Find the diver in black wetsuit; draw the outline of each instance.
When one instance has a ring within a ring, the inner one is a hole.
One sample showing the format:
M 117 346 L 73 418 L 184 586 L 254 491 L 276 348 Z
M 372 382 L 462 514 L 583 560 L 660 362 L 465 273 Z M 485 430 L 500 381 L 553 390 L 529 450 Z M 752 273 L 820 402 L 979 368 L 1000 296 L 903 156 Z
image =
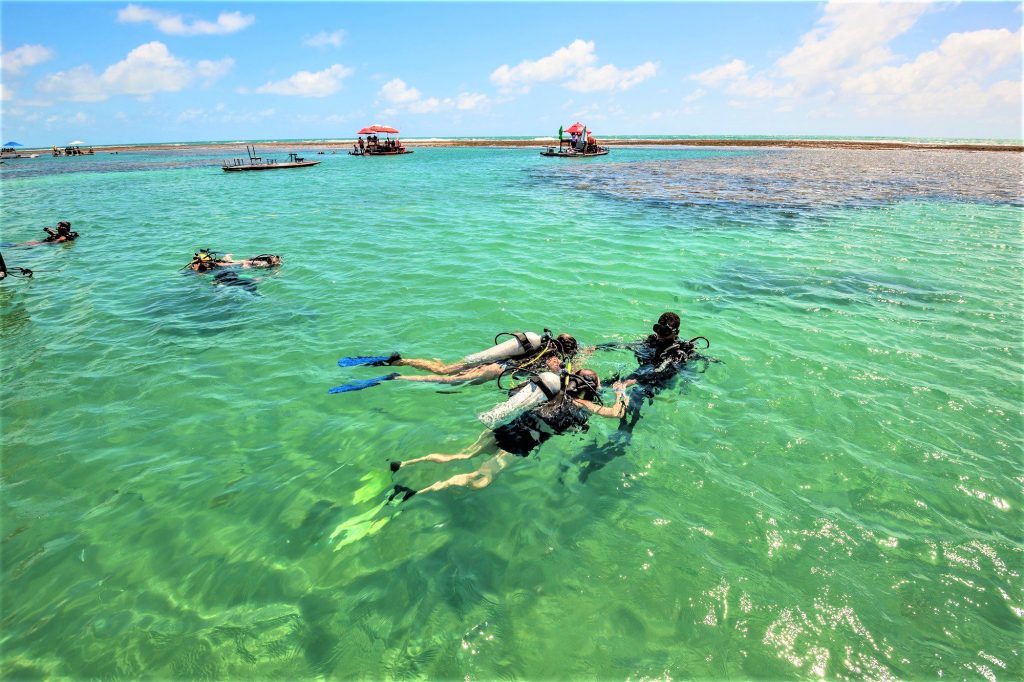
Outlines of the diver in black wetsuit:
M 597 403 L 600 380 L 592 370 L 583 370 L 566 377 L 559 392 L 548 401 L 528 411 L 507 424 L 486 432 L 469 448 L 463 452 L 454 454 L 436 453 L 400 462 L 390 462 L 393 473 L 411 464 L 427 461 L 438 463 L 470 459 L 481 453 L 494 454 L 478 469 L 470 473 L 460 474 L 436 482 L 418 491 L 401 485 L 396 485 L 390 499 L 401 495 L 403 502 L 415 494 L 441 490 L 454 486 L 482 488 L 490 484 L 500 471 L 513 462 L 515 457 L 525 457 L 551 437 L 573 431 L 585 430 L 591 414 L 612 418 L 622 418 L 630 401 L 619 384 L 614 385 L 617 402 L 608 408 Z
M 617 457 L 622 456 L 631 440 L 633 430 L 641 417 L 641 408 L 645 402 L 652 402 L 655 396 L 670 386 L 689 360 L 701 357 L 695 344 L 698 339 L 708 340 L 703 337 L 695 337 L 689 341 L 679 338 L 681 320 L 676 313 L 664 312 L 653 327 L 655 333 L 642 340 L 628 344 L 605 345 L 604 348 L 627 348 L 633 351 L 639 364 L 638 368 L 621 382 L 622 387 L 636 386 L 629 391 L 630 402 L 617 431 L 604 446 L 582 453 L 573 459 L 573 463 L 583 463 L 578 477 L 581 483 L 586 481 L 587 477 L 605 466 Z

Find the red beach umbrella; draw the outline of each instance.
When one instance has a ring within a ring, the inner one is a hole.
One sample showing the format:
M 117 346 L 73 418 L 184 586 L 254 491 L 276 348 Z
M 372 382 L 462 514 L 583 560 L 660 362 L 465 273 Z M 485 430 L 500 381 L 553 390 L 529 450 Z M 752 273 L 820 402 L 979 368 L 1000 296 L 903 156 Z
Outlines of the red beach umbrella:
M 566 133 L 573 134 L 580 134 L 585 130 L 585 126 L 581 122 L 576 122 L 565 130 Z
M 378 125 L 374 125 L 370 127 L 374 132 L 390 134 L 398 134 L 400 130 L 387 126 Z
M 357 135 L 368 135 L 377 132 L 374 127 L 364 127 L 358 131 Z

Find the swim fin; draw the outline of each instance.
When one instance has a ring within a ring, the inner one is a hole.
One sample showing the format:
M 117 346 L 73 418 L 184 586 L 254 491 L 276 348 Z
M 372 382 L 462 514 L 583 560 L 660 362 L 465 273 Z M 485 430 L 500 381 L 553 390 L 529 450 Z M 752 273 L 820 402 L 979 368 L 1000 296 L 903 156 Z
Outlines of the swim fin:
M 400 359 L 399 353 L 394 353 L 389 356 L 367 356 L 345 357 L 339 359 L 338 366 L 343 367 L 362 366 L 366 365 L 373 366 L 383 366 Z
M 328 391 L 329 394 L 333 394 L 356 391 L 375 386 L 385 381 L 393 379 L 399 375 L 399 373 L 394 373 L 366 380 L 358 380 L 351 383 L 331 388 Z

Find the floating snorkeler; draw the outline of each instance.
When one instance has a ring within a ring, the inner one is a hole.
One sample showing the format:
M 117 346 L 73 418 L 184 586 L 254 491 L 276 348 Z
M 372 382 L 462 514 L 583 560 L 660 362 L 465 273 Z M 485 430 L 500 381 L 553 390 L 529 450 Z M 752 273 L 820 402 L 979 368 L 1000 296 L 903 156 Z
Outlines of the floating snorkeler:
M 494 338 L 494 346 L 484 351 L 465 356 L 462 360 L 451 364 L 446 364 L 439 360 L 403 358 L 397 353 L 387 356 L 366 356 L 341 358 L 337 365 L 344 367 L 363 365 L 378 366 L 407 366 L 434 372 L 428 375 L 406 375 L 394 373 L 370 379 L 358 381 L 329 389 L 329 393 L 340 393 L 360 390 L 391 380 L 440 383 L 444 384 L 481 383 L 498 378 L 510 372 L 528 372 L 547 367 L 551 358 L 568 361 L 574 357 L 578 349 L 578 342 L 570 335 L 564 333 L 552 338 L 550 330 L 545 329 L 543 336 L 532 332 L 501 332 Z M 502 342 L 497 341 L 503 336 L 512 337 Z
M 394 487 L 389 500 L 400 497 L 403 502 L 417 494 L 439 491 L 451 487 L 483 488 L 490 484 L 498 474 L 518 457 L 525 457 L 553 436 L 587 429 L 589 417 L 595 415 L 610 418 L 623 418 L 630 403 L 622 384 L 612 385 L 617 399 L 612 406 L 602 406 L 599 394 L 601 383 L 596 373 L 587 369 L 572 373 L 566 372 L 560 377 L 548 372 L 539 373 L 532 381 L 518 387 L 508 402 L 480 416 L 481 420 L 491 425 L 513 418 L 485 432 L 465 451 L 454 454 L 434 453 L 408 460 L 390 462 L 392 473 L 419 462 L 443 463 L 470 459 L 481 454 L 493 455 L 475 471 L 441 480 L 419 490 L 400 485 Z M 546 396 L 537 407 L 536 393 Z

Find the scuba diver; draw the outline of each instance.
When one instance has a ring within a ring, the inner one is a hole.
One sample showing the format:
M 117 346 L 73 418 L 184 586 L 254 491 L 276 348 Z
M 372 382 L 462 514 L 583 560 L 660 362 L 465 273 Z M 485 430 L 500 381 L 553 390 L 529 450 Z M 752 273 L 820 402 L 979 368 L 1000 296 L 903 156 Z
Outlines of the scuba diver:
M 48 227 L 42 228 L 49 236 L 42 241 L 42 243 L 56 243 L 72 241 L 78 238 L 79 234 L 71 230 L 71 223 L 68 221 L 58 221 L 56 231 Z
M 543 336 L 530 332 L 501 332 L 494 338 L 495 345 L 484 351 L 468 355 L 456 363 L 446 364 L 438 360 L 403 358 L 397 353 L 387 356 L 366 356 L 341 358 L 337 365 L 344 367 L 363 365 L 376 366 L 406 366 L 435 372 L 429 375 L 408 375 L 394 373 L 371 379 L 358 381 L 329 389 L 329 393 L 347 392 L 375 386 L 384 381 L 394 380 L 448 384 L 481 383 L 498 378 L 512 370 L 519 372 L 531 372 L 546 366 L 552 356 L 569 362 L 577 353 L 579 343 L 570 335 L 564 333 L 552 338 L 550 330 L 545 329 Z M 497 342 L 503 336 L 512 337 L 502 343 Z
M 78 238 L 79 234 L 71 229 L 71 223 L 68 221 L 58 221 L 55 231 L 52 227 L 46 227 L 42 228 L 48 235 L 45 239 L 32 241 L 16 244 L 6 244 L 5 246 L 15 247 L 30 246 L 34 246 L 51 243 L 60 243 L 72 241 Z
M 193 259 L 181 269 L 191 270 L 199 274 L 217 271 L 213 277 L 213 283 L 217 286 L 227 286 L 240 287 L 251 293 L 256 294 L 256 283 L 260 281 L 241 277 L 230 268 L 240 265 L 244 267 L 274 267 L 280 265 L 281 261 L 280 256 L 265 254 L 259 255 L 245 261 L 232 261 L 229 253 L 223 258 L 209 249 L 203 249 L 194 254 Z
M 475 471 L 450 477 L 418 490 L 396 484 L 388 501 L 401 497 L 402 503 L 417 494 L 440 491 L 453 486 L 480 489 L 490 484 L 499 473 L 513 462 L 516 457 L 525 457 L 553 436 L 587 429 L 590 414 L 611 418 L 623 418 L 630 403 L 622 384 L 613 384 L 616 400 L 612 406 L 604 406 L 600 400 L 601 383 L 596 373 L 585 369 L 574 373 L 566 371 L 561 378 L 549 372 L 540 373 L 531 381 L 513 390 L 513 395 L 509 403 L 525 404 L 518 396 L 523 391 L 543 393 L 548 398 L 538 406 L 529 402 L 529 409 L 509 421 L 483 433 L 471 446 L 462 452 L 454 454 L 435 453 L 403 461 L 391 461 L 390 466 L 392 473 L 416 463 L 425 462 L 443 463 L 470 459 L 482 453 L 494 455 Z M 502 405 L 489 413 L 491 418 L 506 419 L 511 415 Z M 488 412 L 480 420 L 488 422 Z
M 617 430 L 605 445 L 574 457 L 571 462 L 582 465 L 579 475 L 580 482 L 585 483 L 588 477 L 605 466 L 617 457 L 622 456 L 631 441 L 633 430 L 641 417 L 641 409 L 645 402 L 652 403 L 656 396 L 671 385 L 690 360 L 698 359 L 713 363 L 718 361 L 703 355 L 699 352 L 710 347 L 710 343 L 706 337 L 698 336 L 687 341 L 679 337 L 680 319 L 676 313 L 664 312 L 652 329 L 655 333 L 639 341 L 623 344 L 612 343 L 597 345 L 600 349 L 619 348 L 632 350 L 640 366 L 618 384 L 624 388 L 635 386 L 630 392 L 631 401 Z M 703 340 L 705 344 L 700 350 L 696 344 L 698 340 Z M 616 375 L 608 381 L 620 381 Z
M 261 254 L 245 260 L 239 261 L 232 260 L 232 254 L 227 254 L 223 257 L 209 249 L 202 249 L 195 253 L 193 259 L 181 269 L 190 269 L 197 272 L 206 272 L 214 269 L 238 266 L 245 268 L 267 268 L 280 266 L 282 261 L 280 256 L 271 254 Z

